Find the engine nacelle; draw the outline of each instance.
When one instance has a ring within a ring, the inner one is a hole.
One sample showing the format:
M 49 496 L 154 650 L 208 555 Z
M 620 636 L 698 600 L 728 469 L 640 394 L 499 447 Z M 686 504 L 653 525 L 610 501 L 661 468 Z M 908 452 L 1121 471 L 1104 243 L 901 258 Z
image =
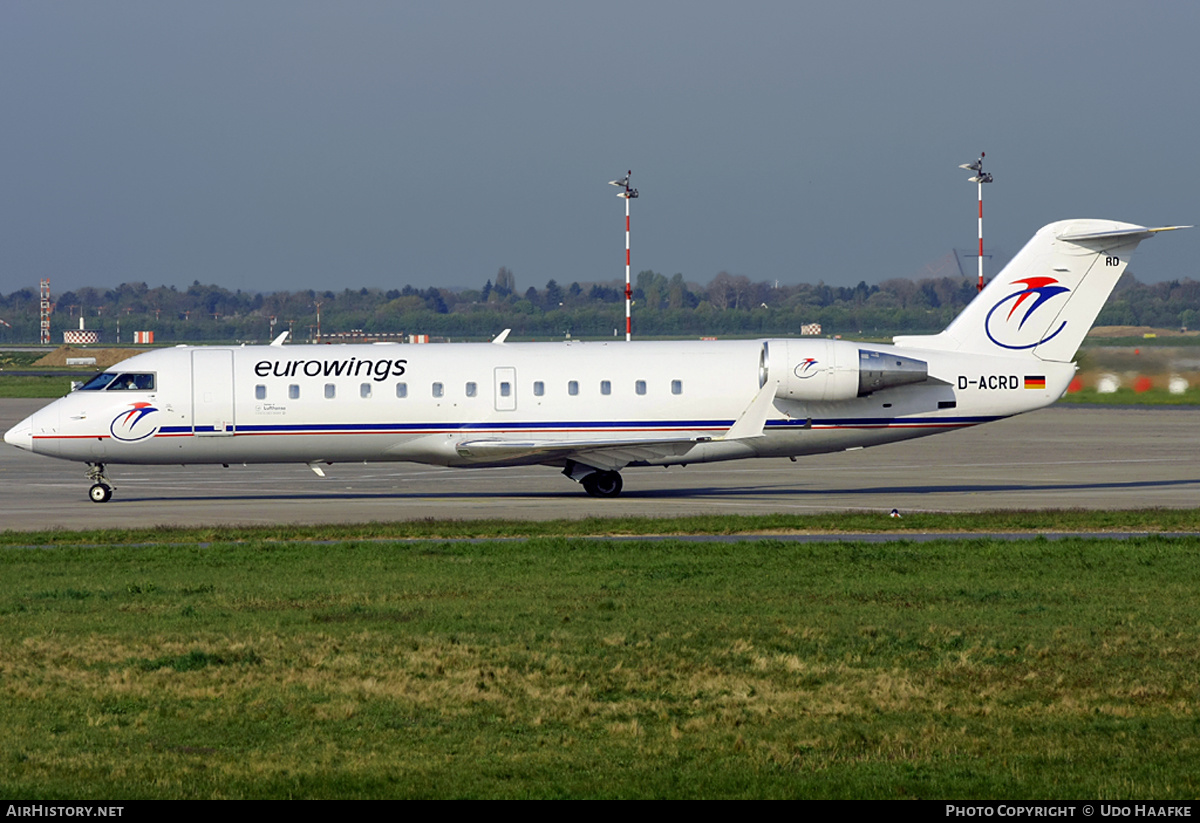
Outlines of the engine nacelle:
M 866 348 L 861 344 L 837 340 L 820 339 L 816 340 L 774 341 L 764 346 L 765 371 L 772 380 L 779 379 L 778 398 L 813 402 L 847 400 L 865 396 L 883 389 L 924 382 L 928 377 L 928 367 L 924 361 L 891 353 Z

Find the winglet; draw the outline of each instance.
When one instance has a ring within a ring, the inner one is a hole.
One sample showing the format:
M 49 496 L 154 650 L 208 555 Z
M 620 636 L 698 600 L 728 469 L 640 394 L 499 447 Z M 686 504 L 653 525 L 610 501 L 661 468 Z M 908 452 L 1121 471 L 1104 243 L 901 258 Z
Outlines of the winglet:
M 275 347 L 282 347 L 286 339 L 289 335 L 290 331 L 284 331 L 279 335 L 271 342 L 270 346 Z
M 511 330 L 510 328 L 506 328 L 506 329 L 496 336 L 491 342 L 495 344 L 503 344 L 506 340 Z
M 727 432 L 717 439 L 722 440 L 735 440 L 762 437 L 767 419 L 772 409 L 778 386 L 778 381 L 765 383 L 743 413 L 733 424 Z

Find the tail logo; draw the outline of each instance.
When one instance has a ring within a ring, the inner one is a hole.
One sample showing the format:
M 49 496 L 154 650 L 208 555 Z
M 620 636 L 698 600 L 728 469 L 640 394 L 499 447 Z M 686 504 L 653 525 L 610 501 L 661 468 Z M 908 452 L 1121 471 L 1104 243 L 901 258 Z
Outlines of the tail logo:
M 1022 287 L 1004 297 L 991 308 L 985 319 L 985 331 L 989 339 L 999 347 L 1014 350 L 1024 350 L 1033 348 L 1050 340 L 1060 333 L 1067 324 L 1065 319 L 1051 331 L 1049 325 L 1068 298 L 1056 299 L 1064 295 L 1070 296 L 1070 289 L 1060 284 L 1054 277 L 1027 277 L 1012 282 L 1012 286 Z M 1034 321 L 1026 327 L 1032 317 Z
M 136 402 L 129 405 L 128 409 L 122 411 L 115 417 L 110 425 L 110 432 L 117 441 L 132 442 L 143 440 L 157 433 L 160 427 L 150 417 L 159 410 L 147 402 Z

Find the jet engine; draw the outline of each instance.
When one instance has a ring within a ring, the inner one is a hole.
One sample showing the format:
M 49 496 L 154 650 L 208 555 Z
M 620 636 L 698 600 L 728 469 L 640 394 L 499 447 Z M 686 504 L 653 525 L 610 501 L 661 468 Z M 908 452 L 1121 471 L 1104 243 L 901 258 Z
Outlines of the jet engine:
M 779 379 L 776 397 L 811 402 L 849 400 L 888 388 L 924 382 L 928 377 L 927 362 L 889 352 L 870 349 L 849 341 L 827 340 L 797 340 L 793 341 L 775 341 L 764 345 L 762 372 L 772 379 Z

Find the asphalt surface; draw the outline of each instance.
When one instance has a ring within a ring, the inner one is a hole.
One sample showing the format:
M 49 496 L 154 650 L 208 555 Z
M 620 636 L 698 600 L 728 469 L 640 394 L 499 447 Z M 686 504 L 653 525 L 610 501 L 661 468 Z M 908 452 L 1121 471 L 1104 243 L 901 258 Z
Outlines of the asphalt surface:
M 109 466 L 116 491 L 110 503 L 90 503 L 83 465 L 37 456 L 0 443 L 0 530 L 171 525 L 308 524 L 455 518 L 547 519 L 621 515 L 672 516 L 719 513 L 807 513 L 823 511 L 964 511 L 988 509 L 1114 509 L 1152 507 L 1185 508 L 1200 506 L 1200 408 L 1084 408 L 1061 405 L 1016 418 L 903 443 L 816 457 L 741 461 L 666 469 L 626 469 L 623 495 L 613 500 L 595 500 L 553 468 L 449 469 L 398 463 L 336 464 L 320 479 L 302 464 L 235 466 Z M 0 400 L 0 432 L 50 401 Z

